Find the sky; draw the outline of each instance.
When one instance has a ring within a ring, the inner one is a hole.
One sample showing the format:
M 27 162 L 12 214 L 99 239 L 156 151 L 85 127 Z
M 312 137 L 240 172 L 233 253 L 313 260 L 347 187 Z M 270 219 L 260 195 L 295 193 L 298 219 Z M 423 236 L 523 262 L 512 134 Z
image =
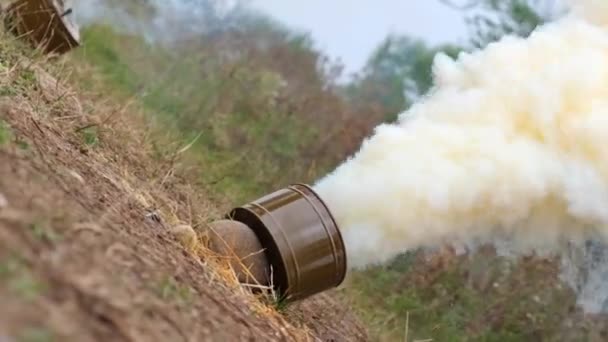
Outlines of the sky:
M 462 14 L 442 4 L 437 0 L 251 0 L 251 4 L 293 28 L 310 32 L 320 48 L 333 58 L 340 58 L 346 68 L 347 73 L 355 72 L 361 68 L 375 47 L 390 33 L 399 33 L 422 38 L 432 44 L 448 42 L 460 42 L 466 40 L 466 29 Z

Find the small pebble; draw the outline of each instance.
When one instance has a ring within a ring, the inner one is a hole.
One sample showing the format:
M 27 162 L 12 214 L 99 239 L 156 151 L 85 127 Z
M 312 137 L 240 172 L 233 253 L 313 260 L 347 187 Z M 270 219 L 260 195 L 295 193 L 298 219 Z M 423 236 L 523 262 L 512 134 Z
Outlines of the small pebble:
M 155 211 L 148 211 L 145 215 L 146 220 L 150 223 L 156 224 L 160 224 L 162 223 L 162 219 L 158 211 L 154 210 Z
M 0 209 L 7 207 L 8 207 L 8 203 L 9 204 L 7 199 L 1 192 L 0 194 Z
M 191 252 L 195 252 L 199 244 L 198 240 L 198 236 L 192 227 L 188 225 L 179 225 L 171 228 L 171 232 L 184 248 Z
M 75 171 L 71 170 L 67 170 L 68 175 L 69 175 L 80 183 L 83 184 L 85 184 L 85 180 L 84 179 L 80 174 Z

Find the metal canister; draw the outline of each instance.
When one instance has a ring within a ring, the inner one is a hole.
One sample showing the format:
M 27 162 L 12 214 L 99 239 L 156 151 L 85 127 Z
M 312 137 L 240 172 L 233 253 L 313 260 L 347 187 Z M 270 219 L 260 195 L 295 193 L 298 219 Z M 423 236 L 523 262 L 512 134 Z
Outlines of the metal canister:
M 34 47 L 42 49 L 46 53 L 64 54 L 80 45 L 80 35 L 78 27 L 71 19 L 71 9 L 66 7 L 63 0 L 16 0 L 3 10 L 4 19 L 4 23 L 7 30 L 17 36 L 30 42 Z
M 296 184 L 279 190 L 231 211 L 228 218 L 244 223 L 255 232 L 265 250 L 271 269 L 272 284 L 280 296 L 290 301 L 299 300 L 340 285 L 344 280 L 347 269 L 346 253 L 344 243 L 338 227 L 330 211 L 323 201 L 309 185 Z

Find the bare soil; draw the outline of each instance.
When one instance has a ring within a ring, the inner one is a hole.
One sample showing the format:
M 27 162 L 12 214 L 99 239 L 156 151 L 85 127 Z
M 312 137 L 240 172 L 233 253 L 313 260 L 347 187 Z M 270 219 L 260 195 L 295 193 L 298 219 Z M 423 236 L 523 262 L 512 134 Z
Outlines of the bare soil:
M 291 306 L 280 312 L 243 289 L 218 262 L 184 249 L 170 233 L 170 227 L 180 223 L 192 225 L 197 231 L 203 231 L 207 222 L 218 217 L 224 207 L 208 197 L 203 188 L 194 182 L 179 153 L 159 156 L 152 142 L 152 134 L 145 120 L 129 112 L 129 108 L 99 99 L 85 98 L 32 63 L 10 62 L 0 70 L 0 123 L 4 122 L 11 137 L 0 148 L 0 341 L 293 341 L 311 340 L 332 341 L 364 341 L 368 336 L 349 308 L 330 292 Z

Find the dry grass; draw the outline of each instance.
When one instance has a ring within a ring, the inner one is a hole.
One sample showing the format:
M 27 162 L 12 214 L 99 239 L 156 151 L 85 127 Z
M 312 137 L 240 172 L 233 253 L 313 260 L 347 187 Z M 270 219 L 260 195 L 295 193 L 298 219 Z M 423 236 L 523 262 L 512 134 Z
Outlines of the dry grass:
M 249 334 L 266 339 L 308 341 L 317 340 L 316 321 L 303 312 L 302 319 L 293 320 L 277 310 L 271 294 L 261 298 L 239 284 L 235 272 L 225 258 L 215 255 L 205 247 L 204 237 L 209 222 L 219 217 L 228 202 L 210 194 L 196 181 L 201 167 L 196 158 L 189 158 L 191 144 L 184 144 L 153 121 L 134 102 L 109 100 L 99 93 L 77 91 L 65 80 L 71 77 L 70 66 L 65 59 L 49 60 L 27 50 L 7 36 L 0 36 L 0 118 L 12 131 L 9 145 L 0 156 L 17 170 L 1 170 L 0 195 L 7 196 L 11 207 L 0 210 L 0 246 L 8 246 L 8 241 L 18 241 L 24 251 L 42 248 L 54 255 L 66 255 L 65 265 L 51 271 L 34 270 L 41 279 L 64 279 L 58 284 L 49 286 L 48 298 L 39 299 L 39 303 L 51 303 L 57 294 L 70 288 L 93 291 L 77 284 L 78 275 L 71 268 L 82 268 L 83 261 L 100 288 L 107 288 L 107 298 L 101 308 L 123 336 L 136 336 L 136 327 L 156 326 L 127 309 L 118 316 L 109 313 L 113 299 L 138 287 L 131 301 L 149 298 L 143 302 L 157 303 L 156 315 L 161 314 L 185 336 L 227 336 Z M 132 279 L 126 283 L 110 283 L 110 276 L 134 267 L 136 273 L 127 274 L 172 280 L 171 269 L 180 274 L 178 285 L 162 280 L 162 298 L 172 298 L 165 293 L 186 289 L 189 311 L 153 300 L 145 280 Z M 4 224 L 16 225 L 25 224 L 36 216 L 46 217 L 60 212 L 72 223 L 56 226 L 54 218 L 48 231 L 57 236 L 89 233 L 97 237 L 97 242 L 68 239 L 47 239 L 46 226 L 36 228 L 40 233 L 36 244 L 11 230 L 5 230 Z M 213 330 L 212 326 L 201 326 L 200 315 L 206 315 L 206 322 L 222 321 L 224 316 L 234 316 L 234 329 Z M 23 183 L 33 176 L 8 181 L 14 171 L 27 175 L 40 175 L 42 183 Z M 171 237 L 173 227 L 190 226 L 196 233 L 195 239 L 189 231 L 186 239 L 180 239 L 185 229 L 178 229 L 177 239 Z M 352 321 L 322 321 L 328 325 L 357 325 Z M 26 253 L 29 264 L 39 263 L 38 253 Z M 81 334 L 102 338 L 95 330 L 87 331 L 84 323 Z M 90 315 L 82 314 L 82 319 L 98 320 L 101 313 Z M 14 310 L 36 310 L 36 306 L 23 307 L 16 303 Z M 48 323 L 61 335 L 68 329 Z M 32 188 L 29 193 L 17 190 L 27 186 Z M 114 257 L 119 255 L 130 255 L 128 259 Z M 37 205 L 31 207 L 31 195 Z M 139 330 L 138 334 L 154 333 Z
M 184 145 L 196 140 L 187 159 L 196 160 L 199 165 L 205 165 L 205 172 L 199 173 L 199 180 L 215 193 L 222 193 L 238 203 L 262 195 L 267 191 L 294 182 L 312 182 L 356 150 L 362 140 L 383 117 L 383 110 L 356 107 L 340 95 L 340 90 L 321 69 L 330 68 L 322 55 L 297 39 L 291 40 L 288 33 L 270 32 L 227 32 L 186 42 L 177 42 L 171 54 L 161 46 L 146 45 L 140 37 L 123 35 L 107 27 L 98 26 L 87 28 L 83 34 L 85 45 L 69 57 L 77 67 L 73 79 L 77 81 L 87 80 L 86 85 L 89 89 L 101 88 L 104 93 L 111 93 L 113 98 L 126 98 L 132 100 L 170 130 L 179 131 L 185 138 Z M 259 40 L 270 44 L 258 44 Z

